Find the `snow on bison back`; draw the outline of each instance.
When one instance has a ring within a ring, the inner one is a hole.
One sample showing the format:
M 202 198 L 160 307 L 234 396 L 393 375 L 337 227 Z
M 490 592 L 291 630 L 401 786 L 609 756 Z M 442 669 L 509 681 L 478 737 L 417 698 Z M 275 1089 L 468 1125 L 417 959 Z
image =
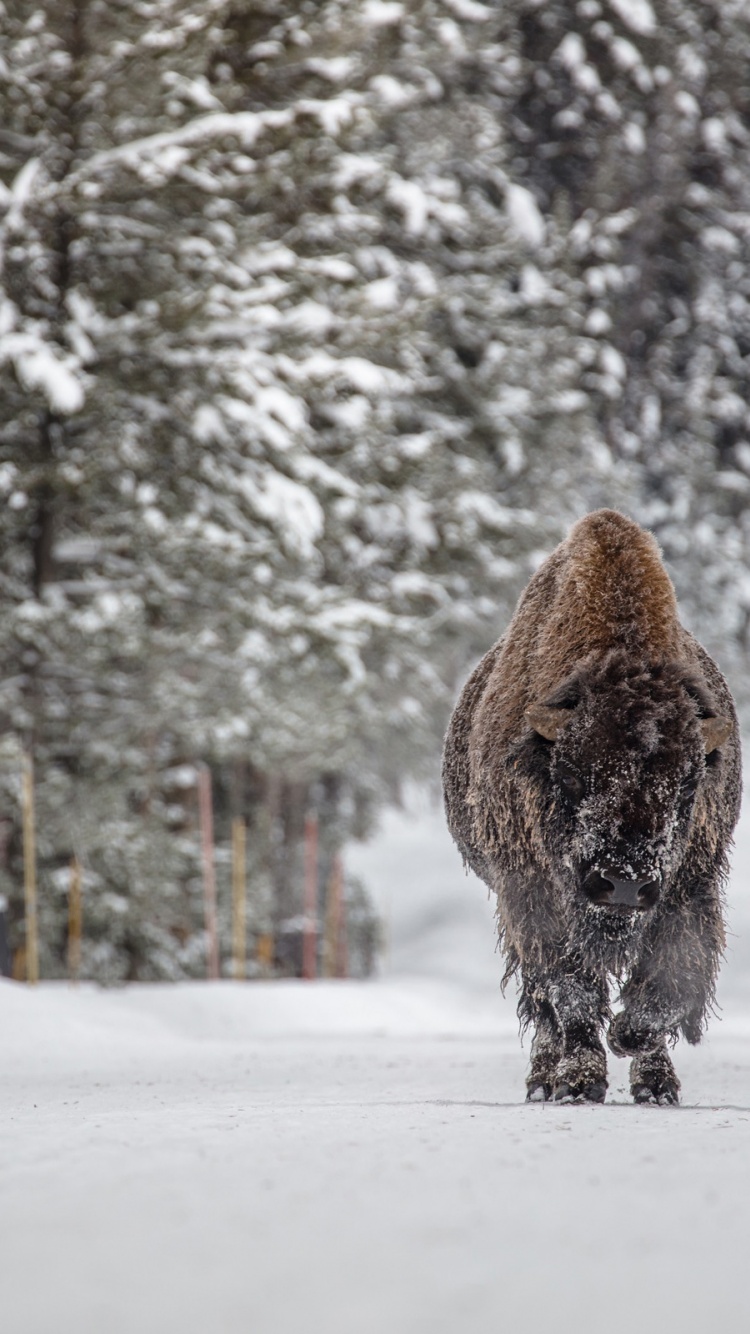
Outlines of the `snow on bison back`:
M 528 1100 L 603 1101 L 608 1086 L 603 1026 L 612 1052 L 631 1055 L 631 1091 L 637 1102 L 677 1103 L 680 1086 L 667 1050 L 667 1038 L 699 1042 L 711 1005 L 724 944 L 723 893 L 731 835 L 738 816 L 741 787 L 739 734 L 732 696 L 716 664 L 679 622 L 674 591 L 653 536 L 616 511 L 603 510 L 587 515 L 537 571 L 521 597 L 507 632 L 478 665 L 462 691 L 447 733 L 443 769 L 447 821 L 466 863 L 494 890 L 507 979 L 520 972 L 519 1016 L 534 1031 L 527 1087 Z M 608 984 L 618 979 L 622 1009 L 612 1018 Z

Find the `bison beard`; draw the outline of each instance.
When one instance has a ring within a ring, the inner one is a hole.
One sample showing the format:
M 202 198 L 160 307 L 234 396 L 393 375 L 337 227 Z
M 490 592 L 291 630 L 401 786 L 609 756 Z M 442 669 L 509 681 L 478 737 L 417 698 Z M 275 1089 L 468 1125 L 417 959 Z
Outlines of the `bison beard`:
M 582 519 L 527 585 L 506 634 L 481 660 L 459 698 L 446 737 L 443 772 L 447 822 L 465 860 L 496 894 L 499 936 L 507 964 L 503 984 L 520 973 L 519 1017 L 533 1032 L 527 1098 L 602 1102 L 608 1088 L 603 1030 L 614 1053 L 631 1056 L 631 1091 L 637 1102 L 676 1103 L 680 1087 L 666 1045 L 680 1034 L 697 1043 L 711 1007 L 724 944 L 723 887 L 741 790 L 739 735 L 731 693 L 714 662 L 679 622 L 674 592 L 653 537 L 623 515 L 605 509 Z M 619 982 L 622 1009 L 613 1017 L 610 1008 L 610 980 Z

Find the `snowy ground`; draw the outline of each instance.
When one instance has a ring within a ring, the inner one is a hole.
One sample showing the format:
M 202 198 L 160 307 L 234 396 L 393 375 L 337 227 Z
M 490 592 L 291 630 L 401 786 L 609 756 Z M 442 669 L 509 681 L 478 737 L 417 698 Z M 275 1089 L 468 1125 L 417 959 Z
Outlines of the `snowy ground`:
M 377 983 L 142 987 L 107 993 L 88 988 L 1 986 L 3 1083 L 0 1140 L 0 1327 L 4 1334 L 265 1334 L 495 1334 L 506 1329 L 607 1330 L 607 1334 L 744 1329 L 749 1294 L 744 1255 L 750 1227 L 750 1013 L 742 967 L 750 915 L 738 891 L 734 950 L 726 976 L 723 1017 L 702 1049 L 677 1049 L 685 1102 L 679 1109 L 635 1108 L 625 1096 L 626 1062 L 611 1061 L 610 1095 L 604 1107 L 526 1106 L 522 1101 L 526 1054 L 519 1045 L 511 1001 L 499 1001 L 490 909 L 480 885 L 463 879 L 436 814 L 424 809 L 388 818 L 381 838 L 350 859 L 369 874 L 389 917 L 391 941 L 387 975 Z M 750 887 L 750 838 L 742 839 L 736 884 Z

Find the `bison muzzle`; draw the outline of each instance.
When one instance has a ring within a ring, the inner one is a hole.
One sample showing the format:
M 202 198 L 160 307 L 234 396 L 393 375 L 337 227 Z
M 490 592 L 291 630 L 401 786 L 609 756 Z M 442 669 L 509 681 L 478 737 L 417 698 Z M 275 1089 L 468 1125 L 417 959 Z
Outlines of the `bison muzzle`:
M 603 1031 L 613 1052 L 631 1056 L 631 1092 L 638 1102 L 677 1103 L 680 1087 L 666 1044 L 680 1035 L 699 1042 L 711 1008 L 724 945 L 723 890 L 741 790 L 739 733 L 732 696 L 716 664 L 679 622 L 674 592 L 653 537 L 620 513 L 604 510 L 586 516 L 537 571 L 522 596 L 507 632 L 481 661 L 463 689 L 447 732 L 443 769 L 447 822 L 465 860 L 494 892 L 506 968 L 503 983 L 520 974 L 519 1017 L 534 1029 L 526 1094 L 530 1100 L 603 1101 L 608 1086 Z M 618 983 L 621 1012 L 611 1015 L 611 982 Z

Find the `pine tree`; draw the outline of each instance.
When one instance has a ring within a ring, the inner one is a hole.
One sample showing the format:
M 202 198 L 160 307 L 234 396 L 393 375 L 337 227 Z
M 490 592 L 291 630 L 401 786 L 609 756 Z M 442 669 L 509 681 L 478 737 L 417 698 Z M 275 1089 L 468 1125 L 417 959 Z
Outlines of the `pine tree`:
M 520 26 L 522 72 L 513 112 L 515 171 L 534 191 L 543 213 L 565 217 L 571 260 L 583 289 L 582 316 L 597 348 L 586 384 L 606 446 L 632 475 L 632 508 L 662 539 L 688 620 L 727 666 L 742 697 L 748 623 L 746 586 L 748 469 L 748 282 L 744 258 L 748 204 L 747 62 L 750 51 L 750 20 L 742 3 L 713 5 L 694 0 L 583 1 L 579 3 L 518 4 L 514 17 Z
M 288 3 L 192 0 L 118 7 L 82 0 L 33 6 L 9 2 L 0 19 L 6 74 L 0 82 L 0 389 L 2 714 L 8 731 L 34 752 L 39 788 L 45 972 L 62 969 L 69 856 L 83 856 L 87 899 L 85 971 L 101 978 L 187 975 L 203 970 L 195 766 L 208 761 L 215 775 L 221 913 L 226 936 L 229 816 L 249 817 L 255 930 L 278 929 L 300 912 L 301 828 L 310 803 L 326 814 L 320 866 L 324 885 L 333 853 L 407 775 L 430 775 L 457 676 L 501 628 L 519 588 L 571 519 L 595 504 L 623 504 L 658 529 L 693 621 L 710 643 L 745 647 L 746 297 L 742 254 L 747 185 L 744 81 L 749 26 L 739 3 L 712 8 L 695 0 L 480 3 L 476 0 L 361 0 Z M 19 940 L 17 817 L 7 840 Z M 10 810 L 18 808 L 14 763 L 0 770 Z
M 489 209 L 476 187 L 426 169 L 409 137 L 399 144 L 395 114 L 403 97 L 414 99 L 414 143 L 436 130 L 437 74 L 450 61 L 434 6 L 425 6 L 428 39 L 414 90 L 398 81 L 418 51 L 421 30 L 386 6 L 360 5 L 351 28 L 335 4 L 289 14 L 192 3 L 116 12 L 82 0 L 76 6 L 8 9 L 4 36 L 13 75 L 5 87 L 11 158 L 5 169 L 3 484 L 7 492 L 5 705 L 10 724 L 35 752 L 40 785 L 42 863 L 48 882 L 45 970 L 61 964 L 67 859 L 80 849 L 86 868 L 92 930 L 87 968 L 98 976 L 175 975 L 198 957 L 199 902 L 194 818 L 189 800 L 174 800 L 174 783 L 199 757 L 219 766 L 245 762 L 305 794 L 325 776 L 371 797 L 430 758 L 465 642 L 523 579 L 523 560 L 557 526 L 518 504 L 524 463 L 512 441 L 498 451 L 488 423 L 496 408 L 498 345 L 480 372 L 480 330 L 464 293 L 480 306 L 489 263 L 517 271 L 520 241 L 508 217 L 507 193 Z M 474 269 L 453 256 L 469 239 L 485 250 Z M 394 75 L 383 73 L 395 17 L 400 34 Z M 505 319 L 523 325 L 525 299 L 501 300 Z M 348 54 L 331 56 L 331 34 L 346 35 Z

